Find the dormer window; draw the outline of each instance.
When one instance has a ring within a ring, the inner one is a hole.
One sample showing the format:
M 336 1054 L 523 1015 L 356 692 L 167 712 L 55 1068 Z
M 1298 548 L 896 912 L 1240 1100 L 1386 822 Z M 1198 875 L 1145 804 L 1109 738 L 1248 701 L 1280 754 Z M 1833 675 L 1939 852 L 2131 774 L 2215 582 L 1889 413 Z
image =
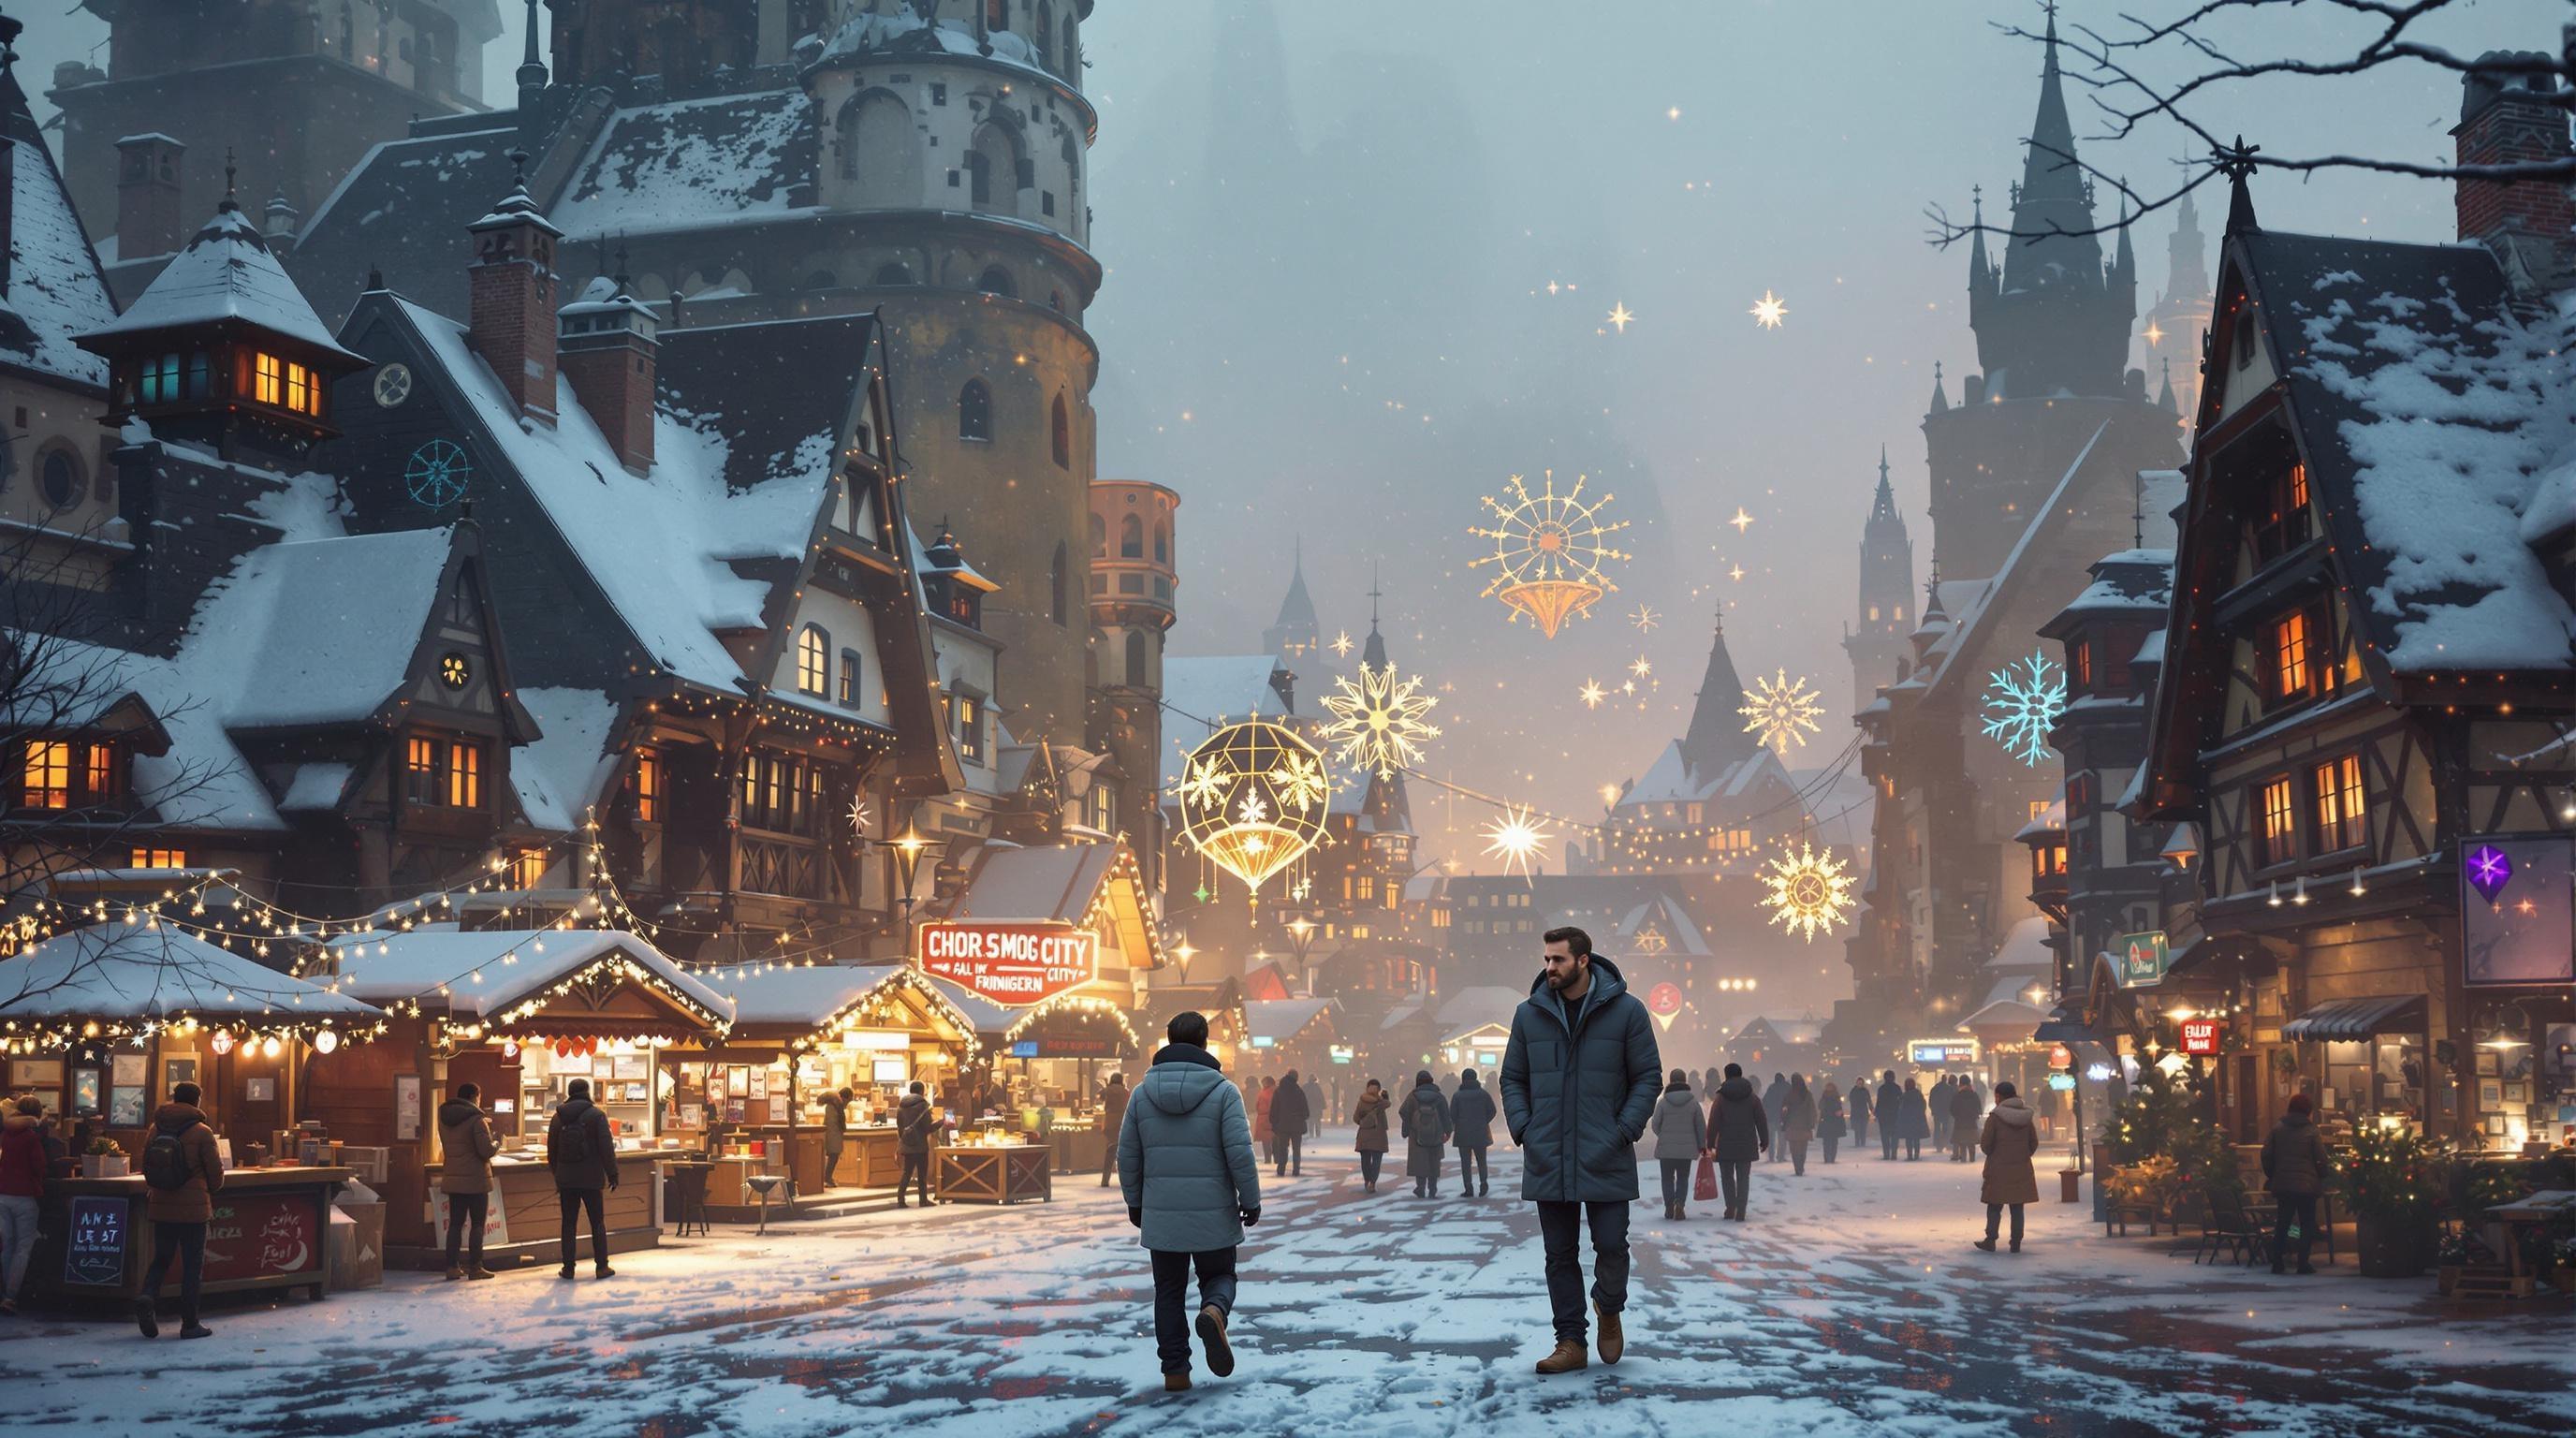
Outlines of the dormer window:
M 21 802 L 26 808 L 65 809 L 70 806 L 72 750 L 68 742 L 39 740 L 26 743 Z
M 482 805 L 481 742 L 457 736 L 415 734 L 406 740 L 404 782 L 406 799 L 417 806 L 477 809 Z
M 253 379 L 253 398 L 258 402 L 310 416 L 318 416 L 321 408 L 321 384 L 319 374 L 307 367 L 264 352 L 255 352 L 252 357 Z
M 2294 464 L 2269 483 L 2255 527 L 2255 548 L 2258 563 L 2268 562 L 2305 544 L 2313 534 L 2308 476 L 2304 464 Z

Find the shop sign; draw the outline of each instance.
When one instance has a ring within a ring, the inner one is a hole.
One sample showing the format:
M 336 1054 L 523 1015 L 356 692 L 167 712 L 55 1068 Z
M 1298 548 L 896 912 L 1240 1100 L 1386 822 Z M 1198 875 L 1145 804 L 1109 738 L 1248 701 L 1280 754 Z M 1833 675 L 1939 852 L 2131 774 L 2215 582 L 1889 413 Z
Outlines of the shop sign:
M 1355 1051 L 1352 1046 L 1338 1044 L 1329 1046 L 1327 1053 L 1332 1063 L 1339 1065 L 1348 1065 L 1355 1061 Z
M 1649 992 L 1645 1003 L 1649 1013 L 1658 1016 L 1678 1015 L 1683 1003 L 1683 994 L 1678 986 L 1668 981 L 1656 984 Z
M 69 1199 L 64 1278 L 66 1284 L 90 1286 L 122 1286 L 125 1268 L 124 1255 L 128 1232 L 128 1200 L 116 1197 L 76 1196 Z
M 1081 1035 L 1043 1037 L 1037 1041 L 1038 1056 L 1048 1058 L 1117 1058 L 1120 1045 L 1116 1038 Z
M 2209 1019 L 2183 1021 L 2180 1026 L 2183 1053 L 2194 1056 L 2213 1056 L 2220 1051 L 2220 1026 L 2218 1021 Z
M 1092 982 L 1098 975 L 1098 936 L 1067 923 L 966 921 L 931 921 L 920 926 L 917 942 L 922 970 L 948 980 L 989 1001 L 1007 1007 L 1031 1007 Z
M 907 1032 L 895 1030 L 847 1029 L 842 1032 L 841 1041 L 844 1048 L 853 1051 L 870 1051 L 891 1052 L 908 1051 L 912 1038 Z
M 1908 1049 L 1910 1061 L 1918 1066 L 1938 1066 L 1952 1064 L 1974 1064 L 1979 1058 L 1979 1042 L 1972 1037 L 1940 1039 L 1917 1039 L 1909 1041 Z
M 2168 939 L 2165 931 L 2149 931 L 2122 936 L 2117 941 L 2117 977 L 2119 986 L 2124 989 L 2156 986 L 2164 976 L 2170 959 Z
M 2468 985 L 2568 984 L 2576 981 L 2576 915 L 2570 908 L 2571 846 L 2566 836 L 2551 838 L 2486 838 L 2468 843 L 2461 860 L 2462 977 Z
M 1250 1039 L 1251 1047 L 1265 1049 L 1275 1047 L 1276 1043 L 1275 1037 L 1270 1035 L 1255 1035 Z
M 246 1194 L 239 1198 L 219 1197 L 207 1234 L 203 1277 L 208 1283 L 319 1271 L 322 1264 L 319 1201 L 312 1193 L 282 1194 Z
M 2050 1073 L 2047 1082 L 2052 1090 L 2062 1092 L 2074 1090 L 2076 1084 L 2075 1077 L 2070 1073 Z
M 1039 1057 L 1039 1046 L 1036 1040 L 1021 1040 L 1013 1043 L 1010 1050 L 1010 1057 L 1024 1059 Z
M 2061 1069 L 2070 1068 L 2075 1060 L 2068 1045 L 2058 1044 L 2050 1048 L 2049 1063 L 2051 1067 Z

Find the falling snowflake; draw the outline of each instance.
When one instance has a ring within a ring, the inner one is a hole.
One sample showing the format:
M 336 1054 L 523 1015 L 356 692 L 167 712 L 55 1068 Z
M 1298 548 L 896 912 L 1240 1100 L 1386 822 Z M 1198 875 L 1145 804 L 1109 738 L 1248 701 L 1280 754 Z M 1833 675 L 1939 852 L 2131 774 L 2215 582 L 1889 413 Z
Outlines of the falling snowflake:
M 1816 719 L 1824 712 L 1819 697 L 1803 676 L 1793 681 L 1780 668 L 1771 679 L 1757 677 L 1757 688 L 1742 691 L 1746 703 L 1736 711 L 1746 719 L 1743 732 L 1759 734 L 1761 741 L 1785 758 L 1793 745 L 1803 746 L 1807 741 L 1801 729 L 1809 733 L 1822 733 Z
M 1178 787 L 1180 796 L 1186 804 L 1201 808 L 1214 808 L 1220 805 L 1232 778 L 1217 759 L 1209 758 L 1200 760 L 1191 766 L 1186 777 Z
M 2067 693 L 2063 668 L 2036 651 L 2025 660 L 2016 661 L 1990 673 L 1981 730 L 2027 766 L 2037 766 L 2050 756 L 2048 736 L 2066 705 Z
M 1335 677 L 1336 691 L 1321 700 L 1334 719 L 1319 736 L 1336 747 L 1335 758 L 1344 766 L 1372 771 L 1382 778 L 1391 778 L 1398 769 L 1420 764 L 1424 756 L 1422 745 L 1441 732 L 1423 720 L 1439 700 L 1422 692 L 1419 676 L 1399 679 L 1392 665 L 1373 667 L 1363 662 L 1357 683 L 1346 677 Z
M 1770 921 L 1810 942 L 1839 925 L 1853 904 L 1850 891 L 1855 881 L 1843 861 L 1829 850 L 1819 854 L 1802 839 L 1795 854 L 1786 851 L 1766 862 L 1758 877 L 1768 890 L 1761 902 L 1772 911 Z
M 1302 811 L 1323 803 L 1331 786 L 1321 764 L 1309 756 L 1291 753 L 1283 757 L 1281 763 L 1270 771 L 1269 780 L 1283 803 Z

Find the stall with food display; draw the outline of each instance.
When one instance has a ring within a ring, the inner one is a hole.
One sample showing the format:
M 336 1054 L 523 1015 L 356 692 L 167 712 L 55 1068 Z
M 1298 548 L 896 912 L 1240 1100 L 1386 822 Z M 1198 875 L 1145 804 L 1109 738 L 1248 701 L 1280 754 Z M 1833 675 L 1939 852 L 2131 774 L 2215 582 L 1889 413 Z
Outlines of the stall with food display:
M 792 1180 L 794 1194 L 811 1197 L 825 1188 L 823 1098 L 846 1087 L 854 1095 L 846 1114 L 846 1144 L 831 1182 L 853 1188 L 892 1187 L 901 1172 L 893 1116 L 909 1083 L 920 1080 L 932 1093 L 947 1094 L 984 1054 L 973 1021 L 920 972 L 904 964 L 850 965 L 818 963 L 709 979 L 734 1004 L 734 1025 L 718 1041 L 682 1043 L 659 1053 L 665 1073 L 661 1133 L 703 1147 L 711 1164 L 704 1201 L 715 1219 L 738 1219 L 761 1202 L 747 1181 L 754 1172 L 778 1173 Z
M 654 1055 L 679 1043 L 720 1040 L 734 1022 L 731 1002 L 637 935 L 614 930 L 423 930 L 331 939 L 313 959 L 336 990 L 382 1006 L 390 1016 L 386 1041 L 316 1059 L 313 1105 L 333 1129 L 386 1146 L 387 1260 L 390 1266 L 440 1267 L 445 1211 L 435 1192 L 441 1166 L 435 1111 L 458 1085 L 474 1082 L 501 1142 L 486 1252 L 491 1265 L 555 1260 L 557 1209 L 543 1154 L 547 1123 L 574 1080 L 585 1082 L 612 1125 L 626 1178 L 607 1198 L 610 1252 L 657 1245 L 662 1216 L 659 1163 L 680 1150 L 680 1139 L 658 1133 L 663 1076 Z
M 0 961 L 0 1035 L 7 1051 L 9 1093 L 37 1097 L 48 1115 L 69 1115 L 78 1127 L 67 1135 L 82 1174 L 55 1184 L 49 1198 L 63 1206 L 58 1221 L 47 1224 L 30 1273 L 28 1296 L 57 1302 L 132 1298 L 154 1241 L 143 1179 L 136 1171 L 152 1114 L 179 1082 L 196 1083 L 228 1180 L 214 1202 L 205 1292 L 298 1287 L 321 1297 L 329 1282 L 325 1240 L 331 1202 L 353 1173 L 334 1159 L 344 1136 L 295 1122 L 316 1094 L 306 1068 L 317 1059 L 366 1047 L 386 1029 L 386 1015 L 363 1001 L 266 967 L 164 921 L 138 916 L 71 930 Z

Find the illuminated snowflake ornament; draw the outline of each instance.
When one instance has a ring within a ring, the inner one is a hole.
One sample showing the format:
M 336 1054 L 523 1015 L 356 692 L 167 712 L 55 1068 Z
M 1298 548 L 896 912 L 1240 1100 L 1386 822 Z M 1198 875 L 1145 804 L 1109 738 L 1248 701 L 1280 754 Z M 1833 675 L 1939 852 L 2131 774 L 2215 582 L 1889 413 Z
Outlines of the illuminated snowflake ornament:
M 1486 854 L 1501 857 L 1506 872 L 1518 872 L 1526 879 L 1532 875 L 1532 861 L 1538 858 L 1554 835 L 1533 819 L 1529 806 L 1504 804 L 1501 819 L 1487 826 L 1484 831 L 1487 841 Z
M 1989 685 L 1983 704 L 1982 732 L 2027 766 L 2037 766 L 2050 756 L 2048 736 L 2066 705 L 2067 691 L 2063 668 L 2037 651 L 1990 673 Z
M 1336 676 L 1336 693 L 1323 696 L 1322 704 L 1335 718 L 1321 730 L 1322 739 L 1335 747 L 1334 757 L 1342 766 L 1374 772 L 1381 779 L 1392 778 L 1397 770 L 1419 764 L 1424 757 L 1423 744 L 1439 736 L 1440 730 L 1424 721 L 1438 698 L 1422 693 L 1420 676 L 1399 677 L 1392 665 L 1374 667 L 1362 662 L 1357 680 Z
M 1470 569 L 1492 564 L 1496 572 L 1479 597 L 1497 598 L 1514 610 L 1513 622 L 1527 616 L 1551 639 L 1567 618 L 1584 612 L 1615 587 L 1602 572 L 1602 562 L 1632 557 L 1606 543 L 1606 537 L 1627 526 L 1627 520 L 1604 523 L 1599 514 L 1615 497 L 1606 493 L 1594 502 L 1582 497 L 1589 477 L 1579 475 L 1567 494 L 1555 493 L 1552 470 L 1544 472 L 1542 492 L 1531 495 L 1522 476 L 1511 476 L 1508 500 L 1486 495 L 1481 502 L 1495 519 L 1492 527 L 1470 527 L 1470 534 L 1493 541 L 1494 552 L 1470 561 Z
M 1828 851 L 1819 854 L 1802 839 L 1795 854 L 1785 851 L 1765 863 L 1758 876 L 1768 890 L 1761 901 L 1772 913 L 1769 921 L 1810 942 L 1839 926 L 1855 903 L 1850 894 L 1855 881 L 1842 860 Z
M 1803 676 L 1791 681 L 1781 668 L 1768 680 L 1757 676 L 1757 687 L 1741 691 L 1746 702 L 1736 711 L 1746 719 L 1743 732 L 1759 734 L 1761 741 L 1785 759 L 1794 743 L 1801 747 L 1807 742 L 1806 733 L 1822 733 L 1816 720 L 1824 711 L 1818 695 Z

